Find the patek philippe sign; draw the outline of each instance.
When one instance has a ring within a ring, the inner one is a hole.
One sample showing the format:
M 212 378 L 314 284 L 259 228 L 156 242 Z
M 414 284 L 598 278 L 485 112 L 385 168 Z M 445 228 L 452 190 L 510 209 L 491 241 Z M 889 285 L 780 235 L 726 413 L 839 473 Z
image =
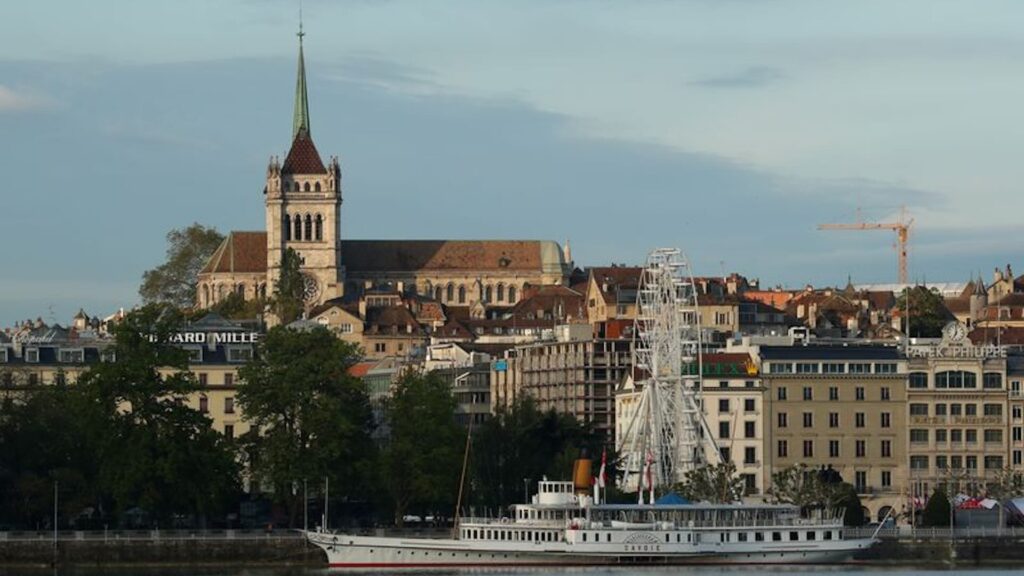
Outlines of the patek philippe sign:
M 259 341 L 259 332 L 247 332 L 225 331 L 223 332 L 180 332 L 169 335 L 168 342 L 175 344 L 253 344 Z M 150 336 L 151 340 L 155 340 L 156 336 Z
M 911 346 L 908 350 L 908 357 L 913 358 L 971 358 L 975 359 L 994 358 L 1004 358 L 1008 355 L 1005 347 L 992 345 L 981 346 L 963 345 L 949 345 L 943 344 L 936 346 Z

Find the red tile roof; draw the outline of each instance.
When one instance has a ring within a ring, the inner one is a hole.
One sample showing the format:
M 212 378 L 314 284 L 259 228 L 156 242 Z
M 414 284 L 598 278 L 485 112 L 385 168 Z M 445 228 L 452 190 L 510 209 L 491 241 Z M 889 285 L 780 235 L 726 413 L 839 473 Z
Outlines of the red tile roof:
M 349 272 L 362 272 L 434 270 L 484 270 L 534 271 L 542 269 L 542 241 L 519 241 L 403 240 L 342 240 L 342 261 Z
M 313 142 L 305 130 L 301 130 L 297 133 L 280 171 L 285 174 L 326 174 L 327 171 Z
M 265 232 L 250 232 L 232 231 L 217 249 L 200 272 L 200 274 L 211 273 L 265 273 L 267 268 L 267 240 Z

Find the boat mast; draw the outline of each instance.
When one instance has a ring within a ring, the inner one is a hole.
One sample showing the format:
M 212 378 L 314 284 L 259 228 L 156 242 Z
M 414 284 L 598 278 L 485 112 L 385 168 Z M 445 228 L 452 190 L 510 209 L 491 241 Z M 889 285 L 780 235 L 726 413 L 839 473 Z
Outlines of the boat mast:
M 473 425 L 473 414 L 469 414 L 469 421 L 465 446 L 457 500 L 453 525 L 452 537 L 457 538 L 460 519 L 461 505 L 468 465 L 468 459 L 470 450 Z

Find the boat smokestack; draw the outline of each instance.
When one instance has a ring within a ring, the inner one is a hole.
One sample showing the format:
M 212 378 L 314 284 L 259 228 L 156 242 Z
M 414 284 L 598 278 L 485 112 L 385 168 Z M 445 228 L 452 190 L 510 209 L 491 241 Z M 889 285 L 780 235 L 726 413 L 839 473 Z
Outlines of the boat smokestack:
M 575 493 L 579 495 L 585 495 L 590 493 L 592 481 L 592 463 L 590 459 L 581 458 L 574 461 L 573 472 L 573 481 Z

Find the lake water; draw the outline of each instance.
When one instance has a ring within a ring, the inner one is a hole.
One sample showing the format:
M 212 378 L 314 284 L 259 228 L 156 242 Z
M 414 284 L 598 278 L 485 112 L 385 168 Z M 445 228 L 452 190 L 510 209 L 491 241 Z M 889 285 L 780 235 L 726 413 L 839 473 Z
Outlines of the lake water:
M 512 570 L 446 571 L 404 571 L 400 574 L 485 574 L 489 576 L 516 576 L 526 574 L 546 574 L 576 576 L 753 576 L 760 574 L 797 574 L 801 576 L 865 576 L 895 574 L 913 576 L 948 575 L 954 572 L 949 569 L 910 569 L 906 567 L 852 566 L 820 567 L 788 566 L 745 566 L 739 567 L 605 568 L 536 568 Z M 236 569 L 183 567 L 139 568 L 91 568 L 75 567 L 54 570 L 42 569 L 10 569 L 0 568 L 0 576 L 335 576 L 354 572 L 309 568 L 240 568 Z M 1017 568 L 955 568 L 955 574 L 966 576 L 989 576 L 1024 573 L 1024 565 Z

